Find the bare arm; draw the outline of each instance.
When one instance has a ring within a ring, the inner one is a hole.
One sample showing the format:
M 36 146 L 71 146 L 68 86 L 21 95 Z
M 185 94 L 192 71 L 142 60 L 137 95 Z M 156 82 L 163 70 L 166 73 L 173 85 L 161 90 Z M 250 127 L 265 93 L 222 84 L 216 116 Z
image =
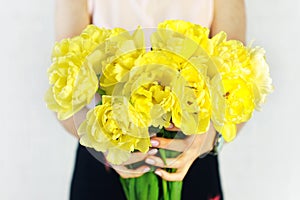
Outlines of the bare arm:
M 228 35 L 228 39 L 233 39 L 238 40 L 244 43 L 245 45 L 246 39 L 246 21 L 245 4 L 244 0 L 214 0 L 214 18 L 211 27 L 211 36 L 215 35 L 221 31 L 225 31 Z
M 245 4 L 244 0 L 215 0 L 214 11 L 214 19 L 212 23 L 211 30 L 211 36 L 215 35 L 221 31 L 225 31 L 228 35 L 228 39 L 233 39 L 238 40 L 244 43 L 245 45 L 246 41 L 246 19 Z M 243 127 L 245 123 L 242 123 L 237 125 L 237 133 Z
M 170 140 L 164 138 L 160 138 L 156 137 L 151 139 L 156 141 L 157 145 L 151 147 L 156 147 L 166 149 L 181 151 L 179 148 L 186 149 L 175 162 L 174 160 L 170 168 L 177 168 L 176 173 L 170 173 L 162 169 L 158 168 L 155 172 L 164 179 L 170 181 L 181 181 L 185 176 L 191 165 L 196 158 L 200 155 L 211 150 L 212 148 L 214 137 L 216 132 L 212 125 L 211 125 L 208 132 L 206 134 L 196 135 L 193 139 L 188 148 L 186 146 L 186 141 L 182 140 L 172 141 L 173 145 L 176 149 L 171 149 L 171 145 L 169 145 Z M 228 39 L 235 39 L 245 43 L 246 22 L 244 0 L 215 0 L 214 19 L 211 28 L 211 36 L 213 36 L 221 31 L 225 31 L 228 35 Z M 163 168 L 168 167 L 164 163 L 159 157 L 155 156 L 149 156 L 145 162 L 149 164 L 154 163 L 153 165 Z M 244 123 L 237 125 L 237 131 L 240 130 Z M 178 130 L 175 126 L 174 131 Z M 171 131 L 173 129 L 167 129 Z M 151 159 L 151 162 L 148 161 Z
M 89 13 L 88 12 L 87 0 L 56 0 L 55 25 L 55 39 L 58 41 L 64 38 L 71 37 L 75 36 L 80 34 L 85 27 L 91 22 Z M 60 121 L 63 126 L 68 132 L 72 134 L 78 138 L 77 130 L 77 126 L 80 122 L 84 120 L 87 110 L 88 109 L 84 108 L 73 117 L 66 120 Z
M 89 24 L 91 23 L 90 15 L 89 14 L 88 9 L 87 0 L 56 0 L 55 25 L 56 30 L 55 35 L 56 40 L 60 40 L 67 37 L 72 37 L 80 34 L 85 27 Z

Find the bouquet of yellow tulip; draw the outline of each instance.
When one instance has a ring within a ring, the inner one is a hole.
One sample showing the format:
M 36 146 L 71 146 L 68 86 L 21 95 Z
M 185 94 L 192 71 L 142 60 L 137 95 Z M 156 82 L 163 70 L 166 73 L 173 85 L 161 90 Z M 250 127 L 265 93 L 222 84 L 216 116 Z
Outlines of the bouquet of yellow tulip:
M 226 39 L 226 33 L 222 32 L 209 39 L 209 30 L 196 24 L 179 20 L 168 20 L 159 24 L 157 28 L 151 35 L 151 50 L 145 47 L 144 31 L 139 26 L 132 34 L 126 30 L 121 28 L 110 29 L 100 28 L 93 25 L 88 26 L 81 35 L 69 39 L 65 39 L 55 44 L 52 56 L 52 64 L 48 71 L 50 87 L 45 96 L 48 108 L 56 112 L 60 120 L 67 119 L 91 102 L 97 92 L 102 97 L 96 106 L 87 113 L 86 119 L 80 126 L 78 130 L 81 144 L 99 151 L 106 153 L 106 158 L 110 163 L 118 165 L 127 161 L 133 151 L 147 152 L 151 146 L 148 127 L 157 128 L 159 136 L 173 138 L 174 134 L 163 129 L 172 123 L 186 135 L 207 133 L 211 120 L 216 130 L 229 142 L 236 137 L 236 125 L 250 119 L 254 110 L 260 108 L 266 97 L 273 89 L 264 50 L 258 47 L 246 47 L 239 41 Z M 133 179 L 121 179 L 127 199 L 148 199 L 151 194 L 151 199 L 180 199 L 181 183 L 163 181 L 158 179 L 154 173 L 150 172 L 141 177 Z M 164 159 L 178 154 L 160 150 L 160 154 Z M 162 183 L 163 193 L 158 189 Z

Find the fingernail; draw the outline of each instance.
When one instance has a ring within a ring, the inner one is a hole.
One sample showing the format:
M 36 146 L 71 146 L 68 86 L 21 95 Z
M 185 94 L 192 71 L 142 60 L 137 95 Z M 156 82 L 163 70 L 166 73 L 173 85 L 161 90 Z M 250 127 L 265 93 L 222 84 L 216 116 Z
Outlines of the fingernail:
M 163 175 L 162 174 L 161 172 L 156 170 L 155 173 L 156 174 L 159 176 Z
M 150 171 L 150 169 L 151 168 L 147 167 L 145 169 L 144 167 L 143 173 L 145 173 Z
M 159 151 L 156 149 L 150 149 L 152 150 L 148 151 L 148 155 L 154 155 Z
M 148 158 L 144 161 L 148 164 L 153 165 L 155 164 L 155 161 L 153 159 Z
M 159 144 L 160 143 L 156 140 L 151 140 L 151 143 L 152 147 L 157 147 Z
M 171 122 L 168 128 L 174 128 L 174 124 L 172 123 Z

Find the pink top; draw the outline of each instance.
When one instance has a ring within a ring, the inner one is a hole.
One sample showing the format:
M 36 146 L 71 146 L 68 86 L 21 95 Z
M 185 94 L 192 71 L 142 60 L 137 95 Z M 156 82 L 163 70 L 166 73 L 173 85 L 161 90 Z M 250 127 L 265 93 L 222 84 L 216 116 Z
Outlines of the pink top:
M 202 25 L 210 29 L 213 17 L 213 0 L 88 0 L 89 11 L 92 18 L 92 23 L 99 27 L 112 28 L 119 27 L 127 29 L 129 31 L 135 30 L 139 24 L 143 28 L 155 28 L 161 22 L 167 19 L 179 19 Z M 100 98 L 97 94 L 87 108 L 92 109 L 100 99 Z M 150 42 L 147 40 L 146 44 Z
M 213 0 L 88 0 L 89 4 L 89 9 L 94 24 L 100 27 L 112 28 L 121 27 L 130 31 L 136 29 L 139 24 L 144 28 L 152 28 L 156 27 L 158 23 L 168 19 L 179 19 L 192 22 L 210 28 L 213 17 Z

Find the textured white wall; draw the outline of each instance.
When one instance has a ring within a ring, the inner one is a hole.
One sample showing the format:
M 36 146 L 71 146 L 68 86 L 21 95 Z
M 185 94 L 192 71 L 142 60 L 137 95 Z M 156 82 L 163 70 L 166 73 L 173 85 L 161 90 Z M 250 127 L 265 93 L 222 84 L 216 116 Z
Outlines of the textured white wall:
M 27 200 L 44 199 L 68 199 L 69 187 L 73 166 L 76 141 L 63 130 L 57 122 L 52 114 L 47 110 L 43 101 L 43 96 L 48 86 L 46 72 L 49 65 L 50 50 L 53 44 L 53 0 L 31 0 L 23 1 L 16 1 L 1 1 L 0 14 L 1 26 L 0 39 L 1 43 L 0 50 L 2 72 L 0 76 L 1 107 L 0 116 L 1 131 L 0 150 L 0 199 L 7 200 L 22 199 Z M 300 179 L 300 161 L 298 157 L 300 136 L 298 129 L 300 105 L 299 101 L 300 71 L 299 50 L 300 42 L 299 38 L 300 32 L 298 24 L 300 17 L 300 3 L 296 0 L 248 0 L 247 4 L 248 18 L 248 40 L 255 39 L 255 44 L 265 47 L 276 91 L 269 97 L 267 104 L 263 108 L 263 112 L 257 113 L 234 142 L 224 147 L 220 160 L 224 192 L 227 200 L 280 199 L 296 199 L 300 194 L 296 186 Z
M 54 24 L 53 20 L 54 4 L 52 0 L 32 0 L 24 1 L 18 0 L 1 2 L 0 12 L 1 26 L 0 38 L 1 44 L 0 48 L 2 74 L 0 73 L 1 108 L 0 115 L 1 132 L 0 149 L 0 200 L 14 200 L 18 199 L 31 200 L 36 200 L 40 199 L 51 200 L 68 199 L 69 184 L 72 171 L 76 141 L 63 130 L 57 122 L 53 114 L 46 109 L 43 97 L 45 92 L 48 87 L 46 70 L 50 63 L 50 54 L 54 39 Z
M 232 143 L 224 147 L 220 160 L 224 191 L 227 200 L 234 200 L 287 199 L 289 200 L 298 199 L 300 195 L 298 186 L 300 178 L 299 142 L 300 138 L 298 125 L 299 121 L 300 103 L 299 99 L 300 83 L 299 75 L 300 71 L 299 49 L 300 41 L 299 39 L 300 31 L 298 23 L 300 18 L 300 5 L 299 1 L 265 0 L 267 1 L 249 0 L 247 2 L 248 26 L 248 41 L 255 39 L 255 44 L 263 46 L 267 52 L 267 59 L 269 63 L 275 88 L 274 92 L 269 98 L 267 103 L 263 108 L 263 112 L 256 112 L 253 119 L 246 125 L 237 139 Z

